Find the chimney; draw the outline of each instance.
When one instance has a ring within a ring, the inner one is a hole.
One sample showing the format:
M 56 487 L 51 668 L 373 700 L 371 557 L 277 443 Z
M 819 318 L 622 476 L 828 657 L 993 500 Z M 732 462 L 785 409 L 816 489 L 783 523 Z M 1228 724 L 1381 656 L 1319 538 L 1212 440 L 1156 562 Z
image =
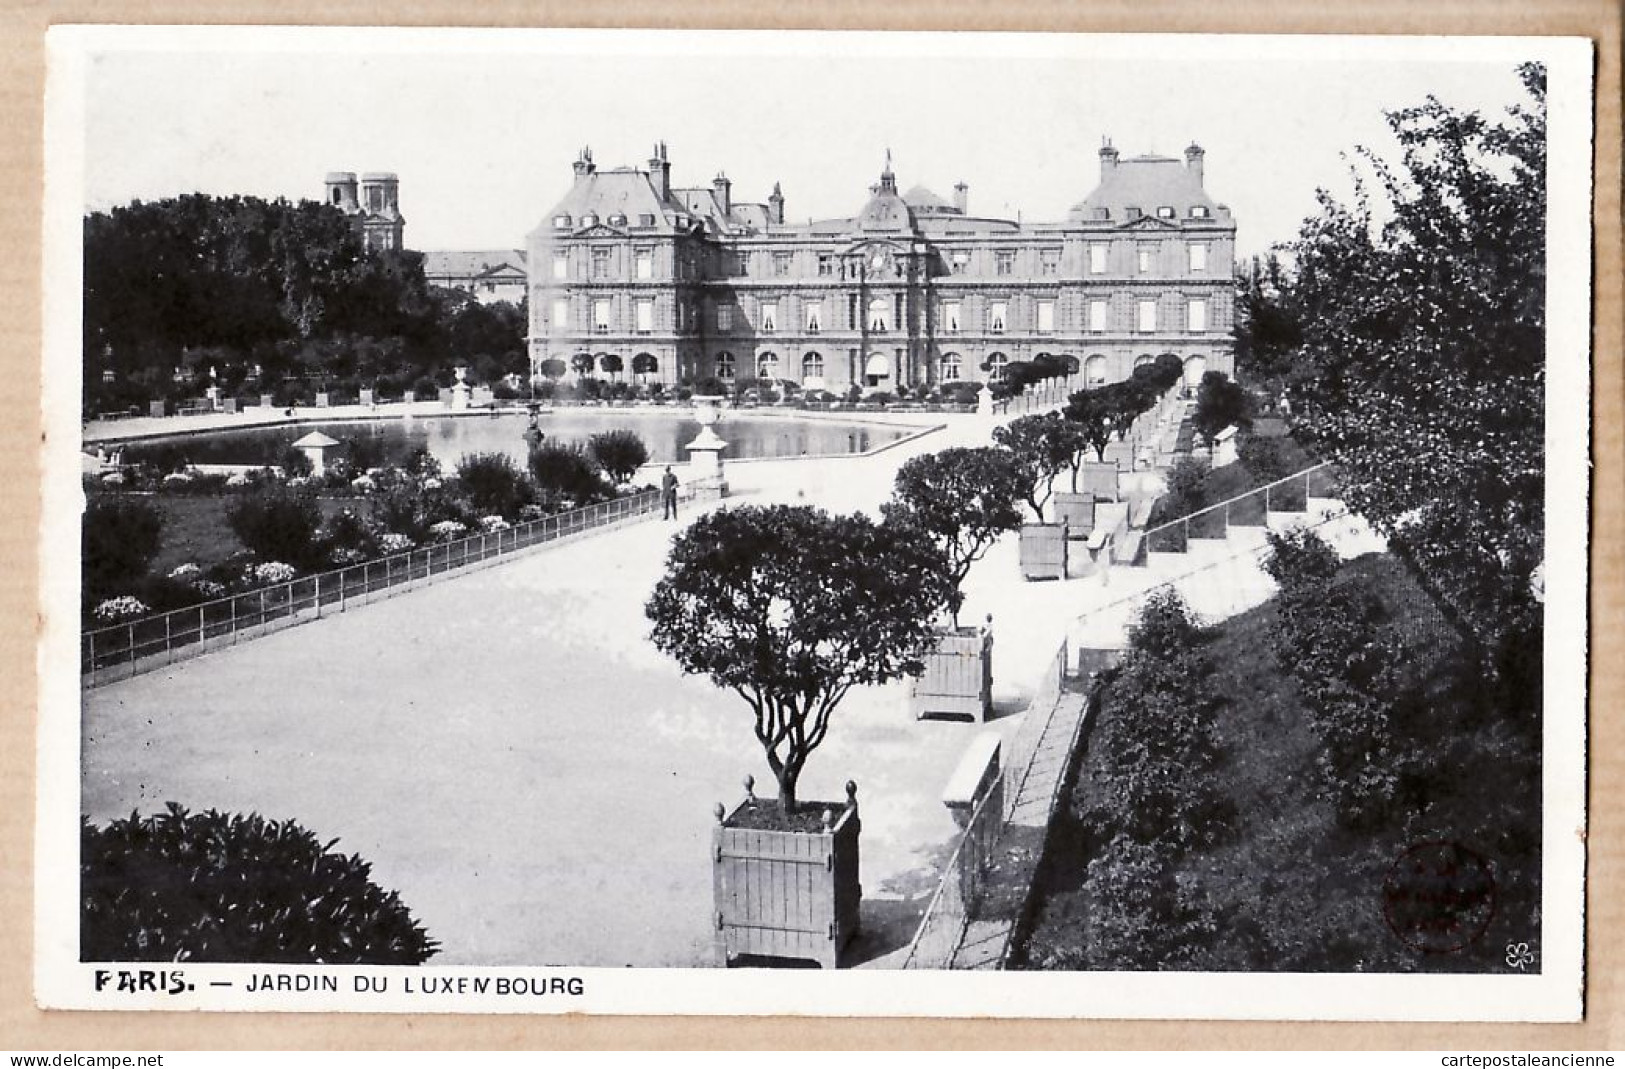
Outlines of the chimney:
M 769 199 L 771 221 L 776 224 L 784 224 L 784 203 L 785 199 L 780 188 L 780 184 L 776 181 Z
M 1204 177 L 1204 160 L 1205 152 L 1199 145 L 1194 142 L 1186 148 L 1184 153 L 1188 171 L 1194 176 L 1198 184 L 1202 186 Z
M 577 181 L 591 174 L 595 171 L 590 147 L 583 147 L 573 165 L 573 170 Z
M 725 173 L 719 172 L 713 182 L 716 197 L 720 204 L 722 212 L 725 218 L 731 215 L 731 181 L 726 177 Z
M 963 215 L 968 213 L 968 186 L 965 182 L 961 181 L 954 186 L 954 198 L 953 203 L 956 210 Z
M 650 176 L 657 198 L 663 202 L 670 198 L 670 168 L 665 142 L 656 142 L 650 161 Z
M 1108 137 L 1099 151 L 1101 177 L 1103 181 L 1105 177 L 1116 169 L 1120 153 L 1112 145 Z

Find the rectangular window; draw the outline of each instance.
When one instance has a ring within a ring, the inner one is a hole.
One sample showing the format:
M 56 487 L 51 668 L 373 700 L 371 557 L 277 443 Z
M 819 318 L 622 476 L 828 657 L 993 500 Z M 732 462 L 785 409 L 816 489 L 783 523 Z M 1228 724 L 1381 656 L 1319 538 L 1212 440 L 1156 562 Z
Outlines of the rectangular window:
M 733 305 L 723 304 L 716 307 L 716 322 L 718 331 L 727 332 L 733 330 Z
M 1139 274 L 1146 274 L 1151 272 L 1153 265 L 1154 246 L 1140 245 L 1137 249 L 1137 269 Z
M 649 334 L 653 332 L 654 304 L 653 300 L 638 300 L 635 305 L 636 317 L 636 331 L 640 334 Z
M 1156 300 L 1143 300 L 1138 303 L 1138 330 L 1143 333 L 1152 333 L 1157 329 L 1156 322 Z
M 609 277 L 612 260 L 613 250 L 606 247 L 592 249 L 592 278 L 601 279 Z
M 964 274 L 971 258 L 969 252 L 954 252 L 951 262 L 951 274 Z
M 653 278 L 653 250 L 645 248 L 640 248 L 635 251 L 636 278 L 645 280 Z
M 1039 300 L 1037 304 L 1037 331 L 1041 333 L 1053 333 L 1055 329 L 1055 302 L 1051 300 Z
M 607 299 L 593 300 L 593 327 L 595 333 L 606 334 L 610 332 L 611 301 Z
M 958 333 L 961 329 L 960 325 L 961 303 L 956 301 L 942 301 L 938 328 L 945 333 Z
M 790 273 L 792 261 L 792 254 L 787 252 L 775 252 L 773 256 L 773 268 L 775 277 L 787 277 Z
M 1104 300 L 1092 300 L 1089 305 L 1089 331 L 1103 334 L 1107 329 L 1108 302 Z
M 569 324 L 569 301 L 565 299 L 555 299 L 552 304 L 552 318 L 551 325 L 556 331 L 566 329 Z
M 751 254 L 748 252 L 739 252 L 737 255 L 738 275 L 743 276 L 749 276 L 751 272 Z
M 557 279 L 568 279 L 568 254 L 563 251 L 557 251 L 553 254 L 552 265 L 552 278 Z
M 819 333 L 821 329 L 821 316 L 822 306 L 820 301 L 805 301 L 803 305 L 804 309 L 804 320 L 806 333 Z
M 1041 274 L 1045 276 L 1056 276 L 1059 272 L 1060 260 L 1061 256 L 1060 250 L 1052 249 L 1045 249 L 1040 252 L 1040 262 Z
M 1013 251 L 998 251 L 996 255 L 996 273 L 1004 277 L 1013 274 L 1015 255 Z
M 760 306 L 760 330 L 765 333 L 771 333 L 776 331 L 777 303 L 773 301 L 763 301 Z
M 1203 332 L 1207 330 L 1207 303 L 1205 299 L 1190 299 L 1187 304 L 1187 321 L 1188 330 L 1192 332 Z
M 1089 246 L 1089 269 L 1091 274 L 1102 274 L 1106 272 L 1107 253 L 1108 247 L 1105 243 L 1094 243 Z
M 1193 273 L 1204 273 L 1207 269 L 1207 256 L 1208 248 L 1206 244 L 1192 244 L 1188 246 L 1189 264 L 1189 271 Z
M 987 330 L 991 333 L 1005 333 L 1007 317 L 1007 304 L 1003 302 L 994 302 L 989 305 Z
M 833 254 L 829 253 L 818 253 L 818 275 L 824 277 L 834 276 L 835 272 L 835 259 Z

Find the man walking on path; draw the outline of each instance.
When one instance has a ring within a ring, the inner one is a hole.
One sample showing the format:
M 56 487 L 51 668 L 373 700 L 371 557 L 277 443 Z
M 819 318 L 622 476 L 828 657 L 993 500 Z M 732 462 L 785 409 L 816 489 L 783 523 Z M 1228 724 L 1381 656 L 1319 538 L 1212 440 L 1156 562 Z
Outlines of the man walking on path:
M 677 495 L 678 481 L 668 464 L 662 478 L 661 489 L 663 505 L 663 519 L 675 519 L 677 515 Z

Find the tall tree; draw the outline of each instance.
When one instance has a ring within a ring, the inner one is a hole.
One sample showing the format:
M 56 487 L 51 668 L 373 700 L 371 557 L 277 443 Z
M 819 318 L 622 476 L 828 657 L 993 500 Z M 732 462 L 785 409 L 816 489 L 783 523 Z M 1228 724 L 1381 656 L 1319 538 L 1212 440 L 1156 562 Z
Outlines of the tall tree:
M 853 687 L 882 683 L 923 670 L 922 656 L 940 640 L 931 620 L 953 594 L 947 566 L 931 540 L 908 525 L 875 523 L 862 515 L 835 516 L 804 506 L 741 507 L 711 512 L 697 520 L 674 540 L 665 572 L 646 607 L 655 646 L 675 658 L 686 672 L 706 675 L 719 687 L 736 693 L 752 712 L 754 733 L 779 784 L 779 801 L 786 816 L 796 808 L 798 781 L 809 755 L 826 739 L 835 709 Z
M 991 447 L 967 448 L 955 447 L 909 459 L 897 472 L 892 499 L 881 506 L 885 521 L 913 526 L 931 537 L 946 559 L 954 594 L 945 607 L 957 628 L 962 595 L 960 588 L 972 565 L 986 553 L 1002 534 L 1019 529 L 1022 518 L 1018 503 L 1023 491 L 1021 469 L 1009 451 Z
M 1387 116 L 1403 155 L 1395 166 L 1366 151 L 1355 204 L 1343 205 L 1322 190 L 1319 215 L 1307 220 L 1290 250 L 1296 264 L 1289 297 L 1298 310 L 1304 337 L 1295 357 L 1309 372 L 1294 397 L 1325 451 L 1340 464 L 1348 503 L 1391 536 L 1492 658 L 1530 642 L 1541 621 L 1530 579 L 1543 557 L 1546 153 L 1545 72 L 1538 64 L 1518 69 L 1529 100 L 1496 119 L 1449 108 L 1435 99 Z
M 1024 416 L 994 430 L 993 436 L 996 443 L 1010 451 L 1020 468 L 1022 476 L 1022 496 L 1032 508 L 1039 522 L 1043 523 L 1043 507 L 1051 496 L 1053 480 L 1060 471 L 1070 465 L 1078 439 L 1076 429 L 1057 413 Z

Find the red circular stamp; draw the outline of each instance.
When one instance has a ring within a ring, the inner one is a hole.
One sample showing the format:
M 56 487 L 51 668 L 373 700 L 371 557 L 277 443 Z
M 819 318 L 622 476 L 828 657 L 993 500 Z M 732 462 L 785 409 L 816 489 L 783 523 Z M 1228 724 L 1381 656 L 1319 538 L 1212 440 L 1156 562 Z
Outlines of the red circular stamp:
M 1403 943 L 1423 953 L 1440 954 L 1462 951 L 1484 935 L 1496 912 L 1496 885 L 1492 864 L 1486 857 L 1459 843 L 1439 840 L 1416 843 L 1405 850 L 1389 870 L 1383 884 L 1383 911 L 1388 926 Z

